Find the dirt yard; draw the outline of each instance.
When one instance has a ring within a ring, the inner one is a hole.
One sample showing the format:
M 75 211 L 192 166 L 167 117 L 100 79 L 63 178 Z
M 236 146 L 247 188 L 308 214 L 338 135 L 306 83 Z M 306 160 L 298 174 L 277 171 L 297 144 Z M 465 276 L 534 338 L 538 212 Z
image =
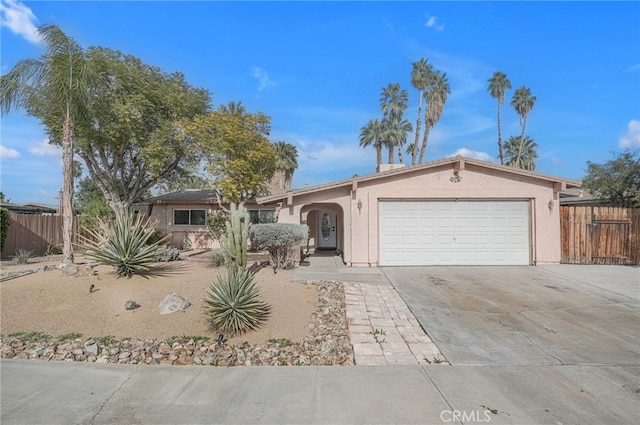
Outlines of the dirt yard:
M 0 284 L 1 299 L 0 330 L 3 335 L 19 332 L 41 332 L 55 337 L 70 333 L 80 333 L 83 338 L 113 336 L 117 338 L 164 339 L 174 336 L 207 336 L 214 340 L 217 336 L 207 325 L 203 300 L 210 282 L 223 270 L 209 267 L 204 255 L 174 262 L 159 263 L 153 272 L 145 276 L 134 275 L 130 278 L 118 278 L 110 266 L 94 267 L 95 275 L 86 272 L 82 266 L 86 259 L 76 258 L 80 271 L 76 277 L 66 276 L 56 267 L 61 261 L 57 258 L 45 257 L 31 260 L 29 264 L 15 265 L 8 261 L 2 261 L 1 272 L 4 280 Z M 302 340 L 308 333 L 308 324 L 317 301 L 317 289 L 312 285 L 292 282 L 293 271 L 280 271 L 276 274 L 269 268 L 258 271 L 256 277 L 264 298 L 272 307 L 271 317 L 261 329 L 230 339 L 229 343 L 242 342 L 263 343 L 269 339 L 287 338 L 293 341 Z M 160 315 L 158 307 L 161 301 L 174 291 L 192 304 L 186 311 Z M 11 272 L 40 269 L 30 274 L 8 279 Z M 141 306 L 134 310 L 125 310 L 125 303 L 130 299 Z M 93 283 L 93 292 L 88 291 Z M 45 265 L 49 270 L 43 271 Z

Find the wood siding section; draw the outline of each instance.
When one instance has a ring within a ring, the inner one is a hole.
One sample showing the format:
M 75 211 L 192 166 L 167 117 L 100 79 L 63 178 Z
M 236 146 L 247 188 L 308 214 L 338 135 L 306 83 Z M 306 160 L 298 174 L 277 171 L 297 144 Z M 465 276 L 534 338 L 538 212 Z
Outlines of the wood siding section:
M 625 208 L 580 206 L 562 206 L 560 211 L 561 227 L 561 247 L 562 255 L 561 262 L 571 264 L 603 264 L 640 265 L 640 209 Z

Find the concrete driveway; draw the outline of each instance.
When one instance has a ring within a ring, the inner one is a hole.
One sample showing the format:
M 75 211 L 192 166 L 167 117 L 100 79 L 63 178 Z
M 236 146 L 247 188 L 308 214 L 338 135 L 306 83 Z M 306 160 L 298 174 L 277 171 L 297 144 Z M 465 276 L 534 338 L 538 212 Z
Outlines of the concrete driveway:
M 452 365 L 640 365 L 640 268 L 616 266 L 594 266 L 554 265 L 533 267 L 410 267 L 384 268 L 384 272 L 413 312 L 427 333 Z

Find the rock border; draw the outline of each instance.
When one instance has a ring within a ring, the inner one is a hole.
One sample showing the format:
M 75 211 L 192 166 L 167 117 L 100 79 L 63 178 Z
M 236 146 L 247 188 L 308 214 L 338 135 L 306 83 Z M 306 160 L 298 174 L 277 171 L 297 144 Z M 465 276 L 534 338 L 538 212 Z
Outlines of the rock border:
M 353 348 L 350 341 L 346 315 L 345 294 L 343 284 L 335 281 L 312 282 L 308 281 L 295 281 L 301 284 L 312 284 L 318 287 L 318 303 L 309 323 L 309 335 L 301 342 L 291 342 L 284 340 L 262 344 L 254 344 L 247 342 L 235 345 L 219 344 L 215 341 L 196 340 L 177 337 L 169 340 L 117 340 L 109 338 L 92 338 L 85 340 L 81 338 L 61 341 L 54 337 L 38 340 L 23 341 L 18 337 L 0 337 L 0 354 L 2 359 L 26 359 L 128 364 L 139 364 L 237 366 L 332 365 L 346 366 L 355 364 Z

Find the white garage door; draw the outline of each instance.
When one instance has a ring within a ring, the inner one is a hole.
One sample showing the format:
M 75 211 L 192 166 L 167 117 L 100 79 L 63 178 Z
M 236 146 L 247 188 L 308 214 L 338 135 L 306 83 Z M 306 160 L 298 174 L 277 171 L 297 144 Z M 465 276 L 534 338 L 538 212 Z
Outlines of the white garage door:
M 411 265 L 530 265 L 529 234 L 529 207 L 527 201 L 428 201 L 398 200 L 398 201 L 379 201 L 379 249 L 381 266 Z

